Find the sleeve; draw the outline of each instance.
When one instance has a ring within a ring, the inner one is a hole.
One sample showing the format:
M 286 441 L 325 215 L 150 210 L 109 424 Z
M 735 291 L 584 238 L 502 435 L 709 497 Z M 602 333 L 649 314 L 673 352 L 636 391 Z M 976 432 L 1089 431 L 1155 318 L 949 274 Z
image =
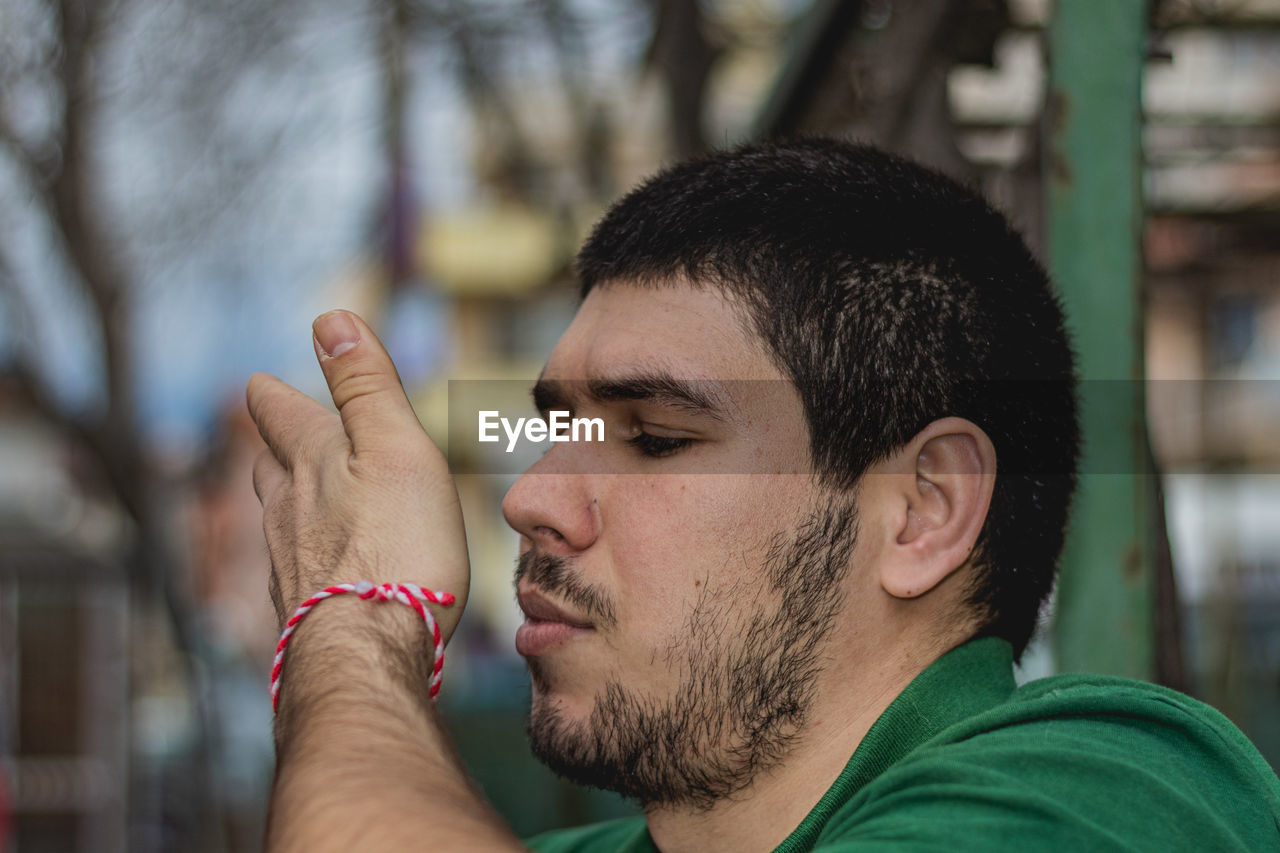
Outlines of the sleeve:
M 1245 851 L 1280 850 L 1276 778 L 1250 745 L 1254 759 L 1243 760 L 1239 746 L 1218 727 L 1181 709 L 1164 707 L 1133 714 L 1104 710 L 1027 721 L 915 753 L 872 782 L 830 820 L 813 849 L 822 853 L 863 853 L 867 851 L 939 851 L 1186 850 Z

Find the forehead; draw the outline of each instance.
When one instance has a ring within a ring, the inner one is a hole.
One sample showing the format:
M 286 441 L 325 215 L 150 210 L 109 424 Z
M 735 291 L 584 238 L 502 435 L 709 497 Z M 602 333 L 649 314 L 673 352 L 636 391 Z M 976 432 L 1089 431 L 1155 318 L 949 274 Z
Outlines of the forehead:
M 760 338 L 753 331 L 746 312 L 717 289 L 678 284 L 655 287 L 612 284 L 596 287 L 590 292 L 548 360 L 544 375 L 559 380 L 581 380 L 606 377 L 622 369 L 654 369 L 681 379 L 744 380 L 783 379 Z

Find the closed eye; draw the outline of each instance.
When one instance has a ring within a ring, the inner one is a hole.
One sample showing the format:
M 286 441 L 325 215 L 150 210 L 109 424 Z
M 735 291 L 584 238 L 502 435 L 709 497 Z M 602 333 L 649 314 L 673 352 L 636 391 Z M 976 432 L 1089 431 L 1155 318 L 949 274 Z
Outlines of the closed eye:
M 627 439 L 627 443 L 636 448 L 642 454 L 649 457 L 660 458 L 675 454 L 692 443 L 695 439 L 688 437 L 673 437 L 656 435 L 642 431 Z

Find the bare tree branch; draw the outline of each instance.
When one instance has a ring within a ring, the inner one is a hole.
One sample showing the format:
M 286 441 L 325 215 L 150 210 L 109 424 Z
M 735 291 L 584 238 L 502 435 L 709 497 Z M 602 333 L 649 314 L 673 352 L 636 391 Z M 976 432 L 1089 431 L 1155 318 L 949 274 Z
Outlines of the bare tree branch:
M 99 460 L 105 459 L 111 453 L 108 440 L 98 424 L 89 419 L 73 416 L 59 404 L 41 373 L 35 338 L 30 334 L 16 337 L 10 360 L 3 372 L 14 383 L 35 412 L 51 423 L 57 424 Z M 0 247 L 0 297 L 12 314 L 10 328 L 29 330 L 36 328 L 35 314 L 28 299 L 19 286 L 11 265 Z M 102 463 L 101 468 L 114 492 L 118 491 L 118 484 L 112 480 L 112 472 Z
M 47 183 L 36 158 L 0 114 L 0 146 L 22 174 L 29 187 L 44 206 L 49 207 L 52 203 L 52 198 L 48 190 Z
M 666 85 L 675 155 L 682 159 L 697 155 L 706 149 L 707 143 L 703 123 L 707 83 L 712 69 L 722 50 L 708 38 L 708 24 L 699 3 L 682 0 L 649 0 L 656 22 L 650 54 L 651 61 L 659 70 Z
M 596 197 L 603 198 L 613 195 L 607 165 L 609 129 L 606 114 L 592 102 L 582 71 L 588 57 L 581 24 L 561 0 L 536 0 L 535 7 L 539 10 L 545 30 L 554 47 L 560 82 L 570 109 L 570 119 L 575 128 L 574 137 L 580 141 L 581 149 L 577 155 L 583 181 L 589 192 Z

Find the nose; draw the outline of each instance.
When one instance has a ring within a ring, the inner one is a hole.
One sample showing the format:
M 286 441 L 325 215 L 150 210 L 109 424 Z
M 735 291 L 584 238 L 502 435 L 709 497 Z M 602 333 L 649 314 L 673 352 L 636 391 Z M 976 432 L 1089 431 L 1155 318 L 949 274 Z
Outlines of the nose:
M 552 449 L 516 480 L 503 499 L 502 510 L 507 524 L 546 553 L 568 555 L 586 550 L 597 540 L 600 530 L 600 512 L 592 489 L 598 478 L 591 475 L 558 470 L 553 459 L 558 453 Z

